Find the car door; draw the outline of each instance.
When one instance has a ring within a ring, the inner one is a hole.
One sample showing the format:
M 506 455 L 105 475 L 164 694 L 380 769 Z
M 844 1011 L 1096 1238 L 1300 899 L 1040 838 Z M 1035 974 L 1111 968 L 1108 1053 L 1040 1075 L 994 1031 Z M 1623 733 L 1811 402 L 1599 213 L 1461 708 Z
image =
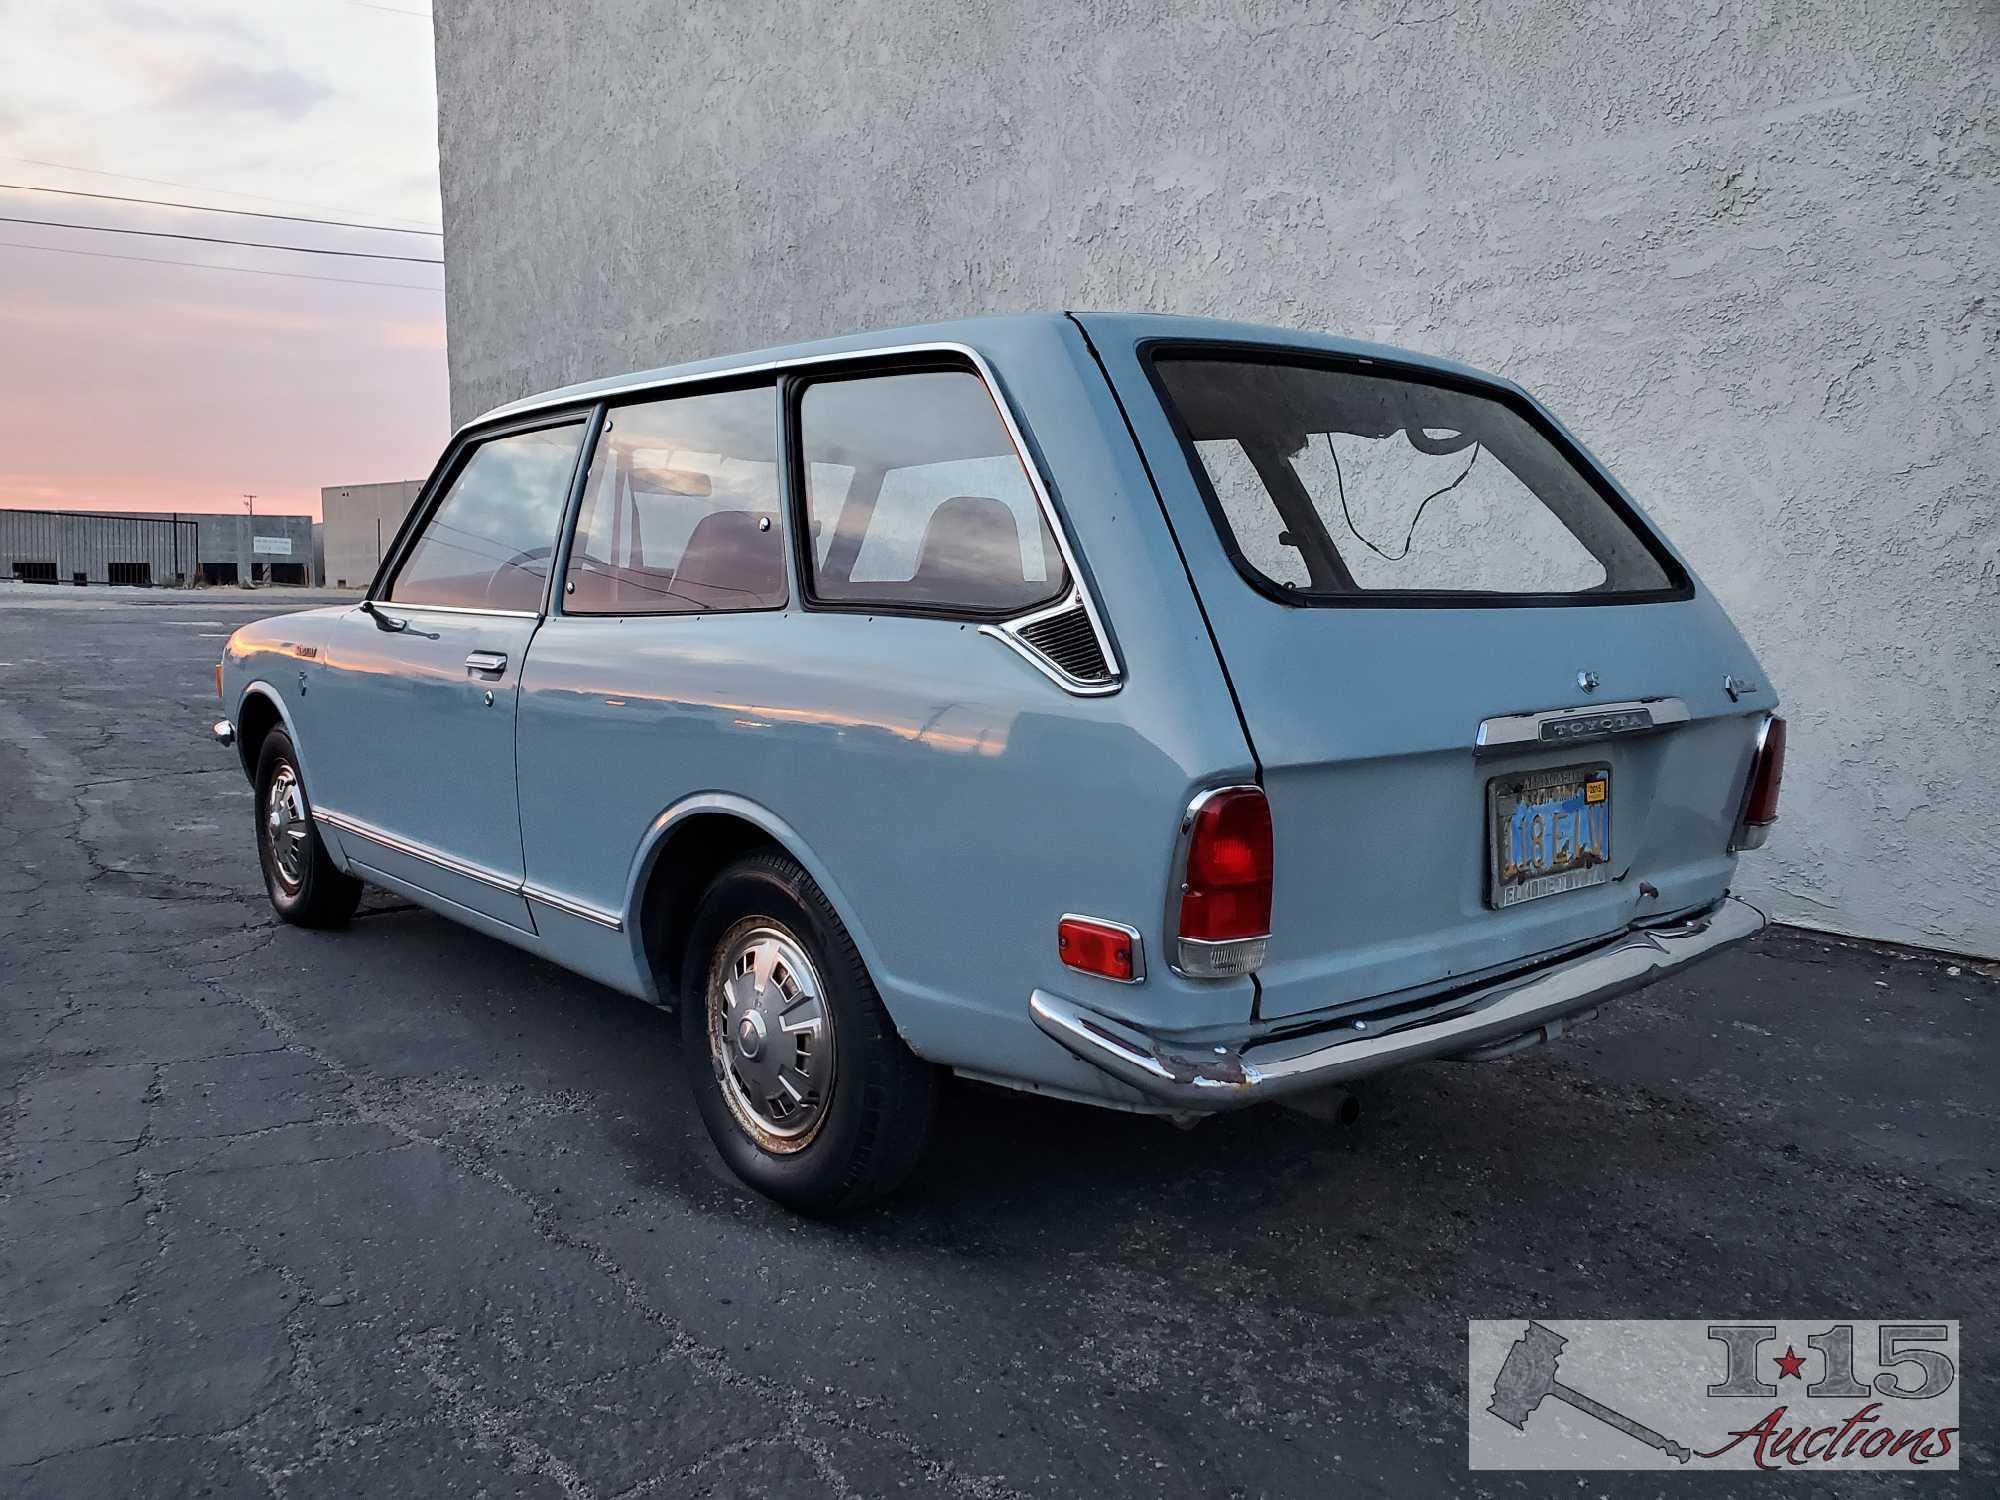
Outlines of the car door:
M 316 815 L 333 829 L 360 872 L 410 887 L 510 927 L 535 930 L 521 891 L 524 873 L 515 752 L 517 690 L 527 650 L 545 610 L 550 561 L 572 485 L 587 417 L 571 413 L 468 438 L 446 468 L 365 603 L 336 618 L 326 640 L 313 708 Z
M 683 794 L 717 784 L 718 767 L 708 758 L 716 727 L 686 696 L 720 660 L 737 699 L 763 692 L 767 664 L 782 657 L 785 635 L 777 620 L 789 598 L 778 474 L 776 389 L 769 379 L 722 389 L 636 399 L 609 407 L 588 461 L 560 594 L 534 645 L 520 706 L 518 736 L 527 891 L 540 929 L 566 963 L 617 984 L 631 986 L 629 945 L 619 933 L 638 842 L 663 808 Z

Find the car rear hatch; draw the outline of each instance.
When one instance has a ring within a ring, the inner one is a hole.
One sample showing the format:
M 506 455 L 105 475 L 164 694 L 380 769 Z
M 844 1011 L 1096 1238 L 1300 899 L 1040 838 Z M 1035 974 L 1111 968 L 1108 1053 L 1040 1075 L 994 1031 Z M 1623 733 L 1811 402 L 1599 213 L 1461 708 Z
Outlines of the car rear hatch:
M 1153 340 L 1095 317 L 1080 319 L 1124 400 L 1229 676 L 1270 804 L 1275 862 L 1271 938 L 1258 978 L 1263 1019 L 1370 1008 L 1715 901 L 1734 867 L 1730 845 L 1760 721 L 1772 704 L 1735 629 L 1618 489 L 1547 415 L 1518 392 L 1460 372 L 1338 346 L 1317 349 Z

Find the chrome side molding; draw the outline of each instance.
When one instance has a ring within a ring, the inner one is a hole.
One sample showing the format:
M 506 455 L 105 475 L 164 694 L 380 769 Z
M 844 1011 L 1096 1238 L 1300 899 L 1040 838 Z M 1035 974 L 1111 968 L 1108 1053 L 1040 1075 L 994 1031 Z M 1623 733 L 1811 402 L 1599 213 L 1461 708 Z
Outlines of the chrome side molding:
M 525 899 L 531 902 L 617 932 L 624 930 L 622 916 L 532 884 L 523 884 L 520 892 Z
M 397 853 L 423 861 L 451 873 L 509 894 L 520 895 L 521 883 L 504 874 L 448 854 L 431 846 L 396 835 L 357 818 L 322 807 L 315 807 L 312 812 L 316 820 L 327 824 L 343 834 L 361 838 Z
M 1767 925 L 1765 914 L 1737 898 L 1727 897 L 1707 908 L 1668 923 L 1628 928 L 1592 950 L 1552 965 L 1499 979 L 1463 994 L 1448 1014 L 1402 1024 L 1388 1018 L 1377 1032 L 1369 1021 L 1331 1022 L 1304 1035 L 1202 1046 L 1158 1038 L 1051 992 L 1034 990 L 1028 1006 L 1036 1026 L 1074 1055 L 1173 1110 L 1207 1113 L 1239 1108 L 1273 1097 L 1320 1088 L 1425 1058 L 1498 1053 L 1501 1044 L 1517 1040 L 1528 1044 L 1559 1032 L 1564 1021 L 1752 937 Z
M 1692 716 L 1684 701 L 1675 696 L 1535 711 L 1491 717 L 1480 721 L 1474 741 L 1475 752 L 1482 754 L 1560 745 L 1655 731 L 1690 721 Z
M 351 835 L 473 881 L 614 931 L 623 931 L 623 917 L 618 913 L 604 910 L 540 886 L 536 886 L 451 855 L 426 844 L 395 835 L 359 819 L 329 809 L 315 807 L 313 817 L 346 835 Z

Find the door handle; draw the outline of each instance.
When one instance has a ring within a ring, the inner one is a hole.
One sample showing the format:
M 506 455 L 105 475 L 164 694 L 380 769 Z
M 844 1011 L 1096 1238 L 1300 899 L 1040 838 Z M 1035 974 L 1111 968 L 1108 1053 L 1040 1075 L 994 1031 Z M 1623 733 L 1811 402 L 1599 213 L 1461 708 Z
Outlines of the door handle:
M 483 674 L 498 674 L 504 672 L 508 659 L 506 654 L 487 651 L 474 651 L 467 656 L 465 664 L 469 672 Z

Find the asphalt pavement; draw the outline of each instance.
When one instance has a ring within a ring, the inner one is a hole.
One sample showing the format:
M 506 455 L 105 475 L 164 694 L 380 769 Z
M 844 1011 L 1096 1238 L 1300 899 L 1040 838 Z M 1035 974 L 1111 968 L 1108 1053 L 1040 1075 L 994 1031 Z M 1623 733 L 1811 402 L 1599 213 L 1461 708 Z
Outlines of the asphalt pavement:
M 720 1164 L 684 1091 L 671 1018 L 417 909 L 374 895 L 349 931 L 306 933 L 276 921 L 258 878 L 247 784 L 211 738 L 214 659 L 236 625 L 311 597 L 18 588 L 0 589 L 0 1068 L 0 1491 L 12 1495 L 1298 1495 L 1744 1493 L 1721 1478 L 1467 1474 L 1467 1318 L 1846 1316 L 1965 1319 L 1964 1474 L 1900 1480 L 1917 1492 L 1993 1492 L 1992 1336 L 2000 1236 L 2000 980 L 1975 965 L 1784 930 L 1623 1002 L 1555 1044 L 1487 1065 L 1423 1064 L 1364 1085 L 1361 1121 L 1342 1128 L 1267 1109 L 1180 1129 L 962 1084 L 949 1092 L 934 1148 L 904 1193 L 831 1225 L 797 1218 L 748 1193 Z M 1793 1479 L 1862 1494 L 1900 1481 Z

